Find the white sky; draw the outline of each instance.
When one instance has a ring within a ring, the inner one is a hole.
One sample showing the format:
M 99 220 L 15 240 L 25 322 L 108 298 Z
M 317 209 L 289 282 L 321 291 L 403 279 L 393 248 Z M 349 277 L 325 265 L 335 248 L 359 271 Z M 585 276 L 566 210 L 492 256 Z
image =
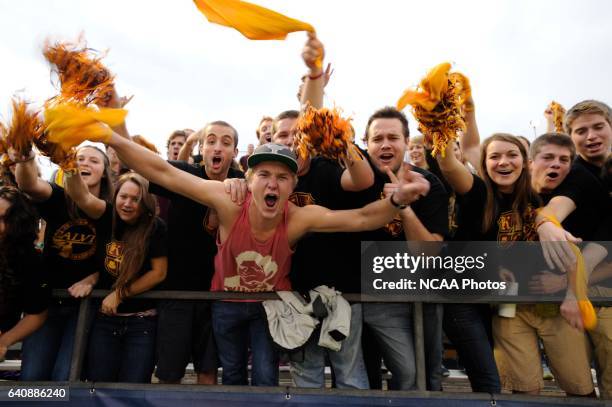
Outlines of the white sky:
M 500 131 L 534 137 L 530 121 L 536 121 L 538 135 L 545 130 L 542 111 L 553 98 L 567 107 L 589 97 L 611 103 L 612 83 L 609 79 L 612 3 L 607 1 L 515 1 L 285 0 L 253 0 L 257 3 L 313 24 L 326 47 L 326 61 L 332 62 L 335 72 L 327 89 L 326 103 L 338 105 L 354 117 L 356 131 L 361 135 L 368 116 L 379 107 L 394 104 L 404 89 L 417 84 L 430 67 L 447 60 L 471 79 L 482 137 Z M 165 139 L 175 128 L 200 128 L 210 120 L 227 120 L 239 130 L 241 151 L 255 141 L 255 128 L 262 115 L 276 115 L 282 110 L 298 108 L 295 92 L 305 68 L 300 56 L 306 34 L 292 33 L 286 41 L 250 41 L 231 29 L 208 23 L 190 0 L 45 0 L 0 0 L 0 120 L 7 121 L 11 96 L 20 90 L 27 98 L 40 103 L 57 92 L 50 83 L 49 68 L 40 52 L 44 38 L 73 40 L 83 31 L 91 49 L 110 50 L 103 62 L 115 73 L 118 92 L 135 97 L 129 105 L 128 126 L 132 134 L 143 134 L 165 152 Z

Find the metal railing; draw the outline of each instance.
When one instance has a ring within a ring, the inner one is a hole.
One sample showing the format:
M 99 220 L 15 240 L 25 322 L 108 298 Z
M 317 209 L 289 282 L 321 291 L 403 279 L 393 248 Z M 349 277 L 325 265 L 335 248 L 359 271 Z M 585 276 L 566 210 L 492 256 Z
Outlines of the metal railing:
M 418 391 L 426 391 L 426 380 L 423 314 L 423 302 L 448 303 L 458 303 L 457 299 L 435 297 L 421 296 L 416 299 L 425 299 L 425 301 L 410 301 L 405 297 L 383 297 L 349 293 L 342 296 L 351 303 L 364 302 L 380 303 L 385 302 L 404 302 L 413 304 L 413 320 L 416 372 L 416 385 Z M 87 333 L 86 326 L 91 308 L 90 304 L 93 298 L 104 298 L 110 291 L 97 289 L 92 291 L 90 296 L 81 300 L 76 329 L 74 345 L 69 378 L 69 383 L 75 383 L 81 380 L 83 364 L 87 346 Z M 135 297 L 150 299 L 183 300 L 203 300 L 201 301 L 247 299 L 256 300 L 276 300 L 281 299 L 274 292 L 260 293 L 218 292 L 186 291 L 148 291 Z M 463 303 L 501 303 L 508 302 L 507 297 L 496 300 L 489 298 L 467 298 Z M 525 296 L 516 296 L 511 299 L 515 303 L 533 303 L 533 297 Z M 67 290 L 53 290 L 53 296 L 61 298 L 69 298 Z M 606 301 L 599 305 L 610 305 Z

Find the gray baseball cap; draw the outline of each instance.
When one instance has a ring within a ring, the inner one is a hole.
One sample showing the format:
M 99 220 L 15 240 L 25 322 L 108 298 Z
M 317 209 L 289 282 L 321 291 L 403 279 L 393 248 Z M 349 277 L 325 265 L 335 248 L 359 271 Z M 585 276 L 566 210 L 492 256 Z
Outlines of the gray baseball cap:
M 288 166 L 292 172 L 297 173 L 298 168 L 297 157 L 289 148 L 280 144 L 268 143 L 258 147 L 254 150 L 253 154 L 248 157 L 248 165 L 250 169 L 260 163 L 270 161 L 274 161 L 282 163 Z

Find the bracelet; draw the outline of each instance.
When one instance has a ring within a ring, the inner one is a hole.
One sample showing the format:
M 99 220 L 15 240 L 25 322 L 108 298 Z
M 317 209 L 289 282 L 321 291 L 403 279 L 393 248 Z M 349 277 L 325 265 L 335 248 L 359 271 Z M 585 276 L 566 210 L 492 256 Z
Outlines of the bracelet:
M 549 218 L 545 218 L 536 223 L 535 230 L 537 231 L 541 225 L 542 226 L 545 223 L 549 222 L 553 223 L 552 222 Z
M 20 164 L 28 162 L 35 159 L 36 157 L 37 156 L 33 153 L 31 153 L 29 157 L 25 159 L 21 160 L 13 160 L 13 163 L 18 164 Z
M 405 204 L 400 204 L 395 201 L 394 198 L 395 190 L 390 197 L 390 203 L 396 208 L 402 210 L 404 209 L 409 205 Z
M 311 80 L 316 80 L 322 77 L 324 73 L 322 69 L 321 72 L 317 75 L 313 76 L 309 74 L 308 77 Z

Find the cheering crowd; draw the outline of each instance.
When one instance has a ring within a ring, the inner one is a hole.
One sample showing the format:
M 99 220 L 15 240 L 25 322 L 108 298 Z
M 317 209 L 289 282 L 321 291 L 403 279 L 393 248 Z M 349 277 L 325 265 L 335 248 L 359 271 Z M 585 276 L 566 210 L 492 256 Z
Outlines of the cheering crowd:
M 278 386 L 280 347 L 290 351 L 290 373 L 296 387 L 325 387 L 325 365 L 330 364 L 336 388 L 380 388 L 381 361 L 391 373 L 389 390 L 415 390 L 416 374 L 411 303 L 347 303 L 339 293 L 360 293 L 360 241 L 543 241 L 543 258 L 551 267 L 529 282 L 534 293 L 567 292 L 564 303 L 544 308 L 534 304 L 519 304 L 513 317 L 499 316 L 494 305 L 465 303 L 423 305 L 427 390 L 441 391 L 442 337 L 444 332 L 457 351 L 474 392 L 500 393 L 502 389 L 535 395 L 543 389 L 540 342 L 558 386 L 570 396 L 596 397 L 590 367 L 595 366 L 600 397 L 612 399 L 612 307 L 594 306 L 595 325 L 584 319 L 580 300 L 571 288 L 575 260 L 564 245 L 549 242 L 612 241 L 612 109 L 602 101 L 580 101 L 567 110 L 560 130 L 551 108 L 545 111 L 550 130 L 533 141 L 499 132 L 481 141 L 476 121 L 476 107 L 471 94 L 461 101 L 459 113 L 466 126 L 436 154 L 430 138 L 409 134 L 408 117 L 395 107 L 383 107 L 372 114 L 361 134 L 350 128 L 351 137 L 339 159 L 298 149 L 299 142 L 327 124 L 303 119 L 323 106 L 323 93 L 332 71 L 322 68 L 323 44 L 311 33 L 301 55 L 308 70 L 299 89 L 300 109 L 262 117 L 246 157 L 237 158 L 238 132 L 228 121 L 214 120 L 198 130 L 175 130 L 167 140 L 167 162 L 144 139 L 129 135 L 125 122 L 110 125 L 112 131 L 103 138 L 83 133 L 82 138 L 105 142 L 105 151 L 86 142 L 50 181 L 40 178 L 35 150 L 6 145 L 11 164 L 4 166 L 0 200 L 0 360 L 12 344 L 23 340 L 21 378 L 25 381 L 68 380 L 80 301 L 95 288 L 110 290 L 106 298 L 92 301 L 92 318 L 87 324 L 87 350 L 82 379 L 90 381 L 150 383 L 153 373 L 162 383 L 180 383 L 191 360 L 200 384 L 217 384 L 217 368 L 222 367 L 222 385 L 245 385 L 251 385 Z M 137 295 L 155 289 L 178 291 L 300 292 L 316 312 L 317 297 L 327 316 L 305 320 L 301 326 L 283 326 L 285 307 L 252 299 L 210 301 L 141 299 Z M 612 295 L 612 259 L 603 246 L 584 244 L 589 295 L 608 298 Z M 129 100 L 118 96 L 114 89 L 104 108 L 122 109 Z M 69 298 L 51 298 L 51 289 L 67 289 Z M 353 142 L 363 133 L 364 150 Z

